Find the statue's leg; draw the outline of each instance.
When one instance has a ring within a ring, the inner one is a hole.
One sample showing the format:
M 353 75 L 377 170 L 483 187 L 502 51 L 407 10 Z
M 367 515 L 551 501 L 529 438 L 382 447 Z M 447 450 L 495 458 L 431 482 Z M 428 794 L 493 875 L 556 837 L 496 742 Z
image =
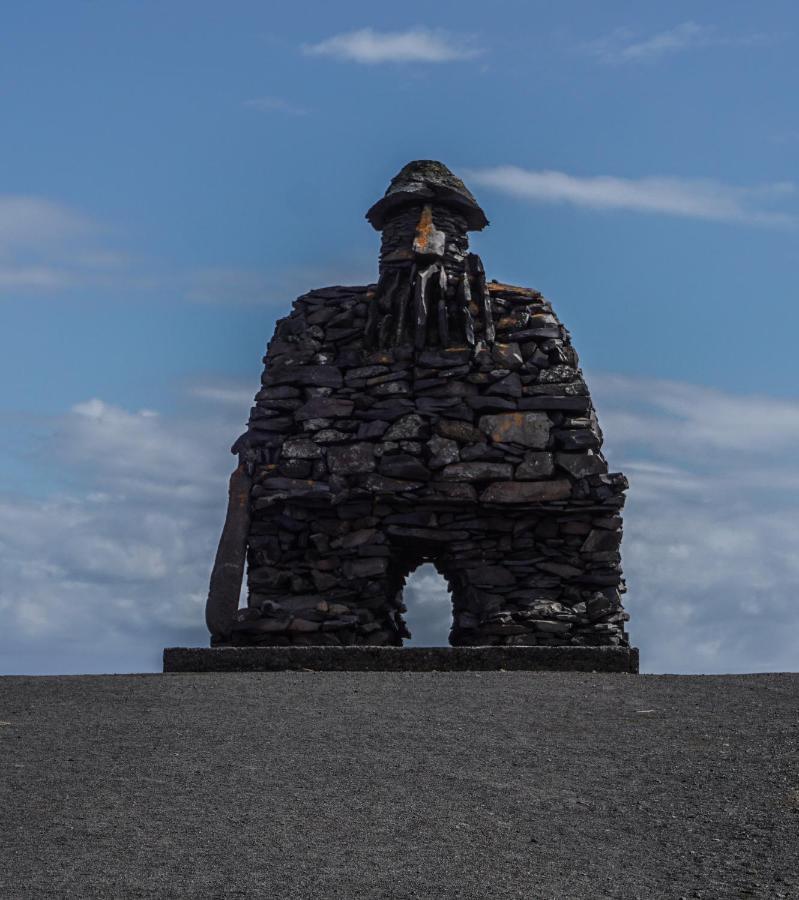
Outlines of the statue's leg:
M 257 512 L 251 530 L 248 577 L 249 593 L 248 608 L 239 612 L 240 621 L 235 628 L 235 643 L 295 646 L 368 644 L 401 645 L 404 627 L 401 617 L 401 582 L 392 561 L 393 552 L 370 513 L 372 502 L 312 507 L 288 502 L 271 505 L 266 513 Z
M 454 519 L 446 527 L 468 529 L 473 537 L 468 541 L 453 544 L 440 566 L 450 581 L 453 596 L 454 618 L 450 641 L 456 645 L 627 645 L 623 624 L 628 617 L 621 607 L 619 591 L 621 583 L 617 549 L 619 535 L 613 522 L 595 512 L 564 509 L 552 514 L 526 512 L 513 516 L 482 513 L 467 520 Z
M 211 635 L 211 644 L 226 641 L 230 636 L 238 608 L 247 546 L 247 539 L 250 520 L 249 499 L 252 480 L 244 465 L 240 465 L 231 475 L 229 483 L 229 496 L 226 516 L 210 580 L 209 592 L 206 605 L 206 622 Z

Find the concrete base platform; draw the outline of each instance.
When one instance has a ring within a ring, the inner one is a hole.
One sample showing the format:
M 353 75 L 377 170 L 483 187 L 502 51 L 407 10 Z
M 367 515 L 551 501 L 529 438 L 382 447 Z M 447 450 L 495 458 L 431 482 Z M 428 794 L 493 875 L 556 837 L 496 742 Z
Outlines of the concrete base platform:
M 617 647 L 540 646 L 428 647 L 398 647 L 364 646 L 264 647 L 168 648 L 164 650 L 164 672 L 260 672 L 294 670 L 331 671 L 395 671 L 418 672 L 443 671 L 490 671 L 509 670 L 607 672 L 639 673 L 639 653 L 637 648 Z

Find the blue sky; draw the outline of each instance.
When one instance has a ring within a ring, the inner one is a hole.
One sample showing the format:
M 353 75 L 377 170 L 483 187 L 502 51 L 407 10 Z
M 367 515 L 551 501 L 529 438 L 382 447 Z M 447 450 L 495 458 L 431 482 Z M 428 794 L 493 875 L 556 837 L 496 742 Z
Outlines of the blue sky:
M 0 40 L 0 573 L 0 672 L 148 670 L 165 643 L 203 643 L 202 604 L 225 499 L 229 443 L 243 427 L 273 324 L 299 292 L 328 283 L 360 283 L 374 279 L 378 238 L 362 216 L 401 165 L 413 158 L 438 158 L 465 177 L 493 223 L 473 241 L 491 277 L 541 288 L 570 329 L 593 388 L 612 463 L 632 477 L 624 549 L 632 633 L 649 671 L 730 671 L 799 669 L 795 512 L 799 499 L 797 362 L 799 198 L 797 194 L 799 15 L 788 2 L 546 3 L 333 4 L 31 2 L 4 11 Z M 424 572 L 407 592 L 419 640 L 442 641 L 446 632 L 446 598 Z

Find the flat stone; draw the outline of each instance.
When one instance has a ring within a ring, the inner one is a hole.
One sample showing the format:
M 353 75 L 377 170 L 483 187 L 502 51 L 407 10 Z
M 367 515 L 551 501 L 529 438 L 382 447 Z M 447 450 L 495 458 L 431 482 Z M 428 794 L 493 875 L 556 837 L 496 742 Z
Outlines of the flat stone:
M 597 449 L 600 445 L 600 441 L 599 437 L 592 429 L 586 428 L 579 429 L 555 429 L 554 434 L 560 448 L 567 450 L 576 450 Z
M 544 451 L 529 451 L 525 453 L 524 461 L 516 467 L 514 477 L 523 480 L 531 480 L 544 479 L 550 477 L 554 471 L 554 464 L 552 454 Z
M 448 542 L 468 540 L 470 536 L 469 532 L 465 531 L 459 531 L 436 528 L 430 528 L 408 527 L 396 525 L 392 525 L 387 527 L 387 533 L 394 537 L 404 537 L 426 542 Z
M 477 494 L 475 489 L 472 485 L 462 482 L 437 482 L 431 486 L 437 494 L 441 494 L 453 500 L 462 501 L 473 502 L 477 500 Z
M 299 618 L 293 618 L 288 627 L 288 631 L 305 633 L 318 631 L 320 628 L 320 622 Z
M 369 528 L 365 529 L 360 529 L 345 535 L 339 540 L 338 544 L 344 549 L 350 549 L 358 547 L 368 543 L 374 539 L 377 533 L 376 528 Z
M 480 567 L 468 570 L 469 581 L 477 585 L 484 586 L 509 586 L 516 584 L 516 578 L 510 570 L 502 566 L 494 566 L 486 565 Z
M 512 372 L 488 387 L 486 393 L 492 395 L 499 395 L 511 398 L 520 398 L 522 395 L 522 386 L 519 374 Z
M 311 439 L 314 443 L 321 444 L 339 443 L 351 441 L 353 436 L 351 432 L 344 432 L 337 429 L 323 428 L 311 434 Z
M 379 493 L 394 493 L 414 490 L 420 488 L 424 482 L 414 481 L 407 481 L 376 474 L 370 474 L 363 479 L 362 484 L 365 489 Z
M 581 547 L 581 552 L 591 552 L 614 551 L 618 549 L 620 545 L 622 537 L 621 531 L 615 531 L 600 529 L 595 529 L 591 531 Z
M 369 422 L 364 422 L 360 424 L 356 435 L 359 440 L 372 440 L 381 438 L 389 427 L 389 422 L 377 419 Z
M 499 443 L 514 443 L 533 448 L 544 449 L 548 444 L 552 424 L 551 420 L 545 413 L 537 412 L 514 412 L 482 416 L 479 421 L 479 427 L 493 441 Z
M 514 369 L 520 368 L 523 363 L 523 359 L 520 350 L 519 344 L 515 342 L 505 343 L 495 342 L 491 348 L 491 355 L 493 360 L 499 365 L 507 368 Z
M 392 454 L 381 458 L 379 469 L 380 474 L 395 478 L 411 480 L 426 480 L 430 478 L 430 472 L 417 457 L 407 454 Z
M 516 409 L 516 403 L 514 400 L 497 396 L 486 396 L 470 396 L 466 398 L 466 401 L 471 408 L 479 412 L 491 412 Z
M 482 441 L 481 442 L 467 445 L 460 450 L 460 458 L 463 462 L 482 461 L 506 461 L 507 458 L 505 453 L 497 447 L 490 446 L 486 443 Z
M 353 577 L 373 577 L 382 575 L 386 570 L 388 563 L 387 558 L 373 558 L 357 559 L 353 560 L 347 564 L 349 572 Z
M 453 440 L 459 443 L 475 443 L 483 440 L 483 435 L 476 427 L 468 422 L 458 420 L 442 418 L 436 423 L 435 428 L 436 433 L 442 437 Z
M 303 421 L 308 419 L 323 418 L 349 417 L 352 413 L 354 406 L 353 401 L 347 399 L 331 397 L 313 397 L 294 413 L 296 421 Z
M 232 630 L 236 632 L 254 635 L 261 634 L 271 634 L 285 632 L 289 626 L 291 620 L 287 617 L 283 618 L 261 618 L 249 621 L 236 623 L 232 626 Z
M 603 474 L 607 472 L 607 465 L 601 458 L 590 451 L 582 453 L 571 453 L 559 452 L 554 455 L 557 466 L 565 470 L 576 479 L 597 474 Z
M 567 578 L 571 578 L 576 577 L 582 574 L 582 570 L 566 563 L 548 562 L 541 562 L 537 564 L 539 569 L 545 572 Z
M 321 386 L 336 388 L 342 387 L 343 381 L 342 374 L 339 368 L 328 365 L 300 365 L 291 366 L 274 373 L 267 371 L 271 385 L 279 385 L 283 384 Z
M 375 463 L 373 445 L 366 443 L 346 445 L 330 447 L 327 452 L 328 466 L 333 473 L 341 475 L 346 474 L 357 474 L 374 471 Z
M 276 491 L 283 491 L 301 493 L 313 492 L 320 493 L 325 493 L 329 491 L 329 486 L 323 482 L 311 480 L 286 478 L 278 476 L 270 476 L 264 480 L 263 487 L 269 490 Z
M 347 371 L 344 376 L 345 382 L 360 380 L 365 380 L 390 373 L 388 367 L 383 365 L 373 365 L 354 368 Z
M 427 435 L 428 430 L 425 420 L 417 414 L 412 413 L 401 418 L 392 425 L 385 434 L 384 440 L 407 440 L 424 439 Z
M 520 503 L 543 502 L 567 499 L 571 494 L 571 483 L 565 480 L 553 481 L 511 482 L 500 482 L 489 485 L 480 495 L 481 502 L 488 503 Z
M 465 481 L 470 482 L 487 480 L 510 479 L 513 473 L 512 465 L 505 463 L 483 462 L 466 462 L 452 464 L 445 467 L 441 473 L 442 478 L 449 481 Z
M 545 620 L 531 620 L 527 623 L 533 625 L 537 631 L 545 633 L 562 634 L 570 631 L 572 626 L 569 622 L 561 622 Z
M 282 446 L 282 454 L 291 459 L 305 460 L 321 458 L 322 454 L 322 450 L 317 444 L 310 440 L 301 438 L 287 439 Z

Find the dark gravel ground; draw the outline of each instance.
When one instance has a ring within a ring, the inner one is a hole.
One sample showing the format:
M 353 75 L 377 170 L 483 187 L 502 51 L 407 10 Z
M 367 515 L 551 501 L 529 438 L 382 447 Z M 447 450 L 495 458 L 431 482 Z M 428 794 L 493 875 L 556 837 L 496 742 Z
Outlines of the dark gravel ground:
M 0 895 L 4 898 L 250 897 L 287 898 L 566 898 L 799 898 L 799 674 L 708 677 L 525 673 L 286 673 L 0 678 Z

